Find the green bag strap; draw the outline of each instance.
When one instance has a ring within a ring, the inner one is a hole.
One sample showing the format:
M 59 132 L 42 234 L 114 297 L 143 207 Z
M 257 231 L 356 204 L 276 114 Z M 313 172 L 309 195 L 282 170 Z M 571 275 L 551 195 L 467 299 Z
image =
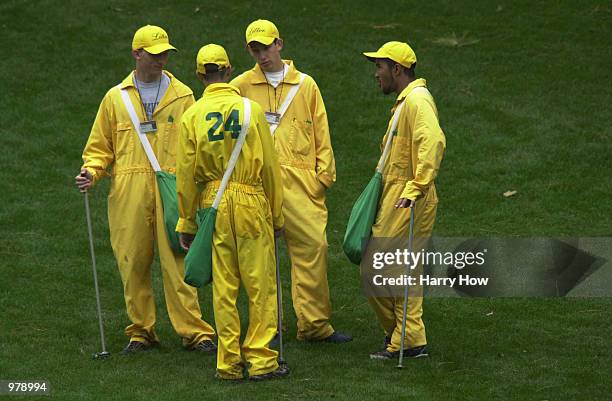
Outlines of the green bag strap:
M 244 116 L 240 134 L 236 144 L 233 149 L 228 165 L 223 177 L 212 206 L 213 209 L 217 210 L 226 187 L 232 174 L 246 137 L 249 128 L 251 116 L 251 107 L 249 99 L 243 97 L 244 112 Z

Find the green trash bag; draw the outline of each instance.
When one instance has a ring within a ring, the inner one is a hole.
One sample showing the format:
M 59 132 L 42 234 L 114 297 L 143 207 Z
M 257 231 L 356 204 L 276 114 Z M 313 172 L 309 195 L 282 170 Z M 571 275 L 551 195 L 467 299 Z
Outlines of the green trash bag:
M 156 177 L 162 203 L 164 220 L 164 224 L 170 245 L 173 251 L 177 253 L 185 253 L 181 246 L 180 246 L 178 233 L 176 231 L 176 227 L 179 217 L 176 190 L 176 178 L 174 174 L 162 171 L 156 171 Z
M 215 227 L 217 209 L 211 207 L 209 208 L 198 210 L 197 218 L 198 230 L 194 239 L 185 258 L 185 273 L 184 282 L 194 287 L 201 287 L 212 282 L 212 267 L 213 235 Z
M 362 259 L 362 255 L 365 245 L 371 236 L 371 232 L 378 210 L 378 205 L 382 189 L 382 177 L 381 173 L 377 171 L 371 179 L 354 204 L 348 222 L 343 243 L 343 248 L 344 252 L 352 263 L 359 265 Z

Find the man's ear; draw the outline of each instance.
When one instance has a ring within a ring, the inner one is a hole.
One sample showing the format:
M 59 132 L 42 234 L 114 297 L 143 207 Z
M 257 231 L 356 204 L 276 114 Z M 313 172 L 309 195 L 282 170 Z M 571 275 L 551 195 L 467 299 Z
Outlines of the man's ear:
M 278 38 L 277 40 L 276 38 L 275 44 L 277 47 L 280 52 L 283 49 L 284 45 L 284 43 L 282 39 Z
M 131 53 L 132 55 L 135 60 L 139 60 L 141 57 L 140 50 L 132 50 Z
M 255 57 L 253 51 L 249 45 L 247 43 L 246 48 L 247 51 L 251 57 Z
M 196 75 L 199 81 L 204 84 L 205 76 L 206 75 L 202 74 L 201 73 L 196 71 Z
M 402 74 L 403 73 L 402 68 L 402 66 L 398 63 L 394 63 L 392 68 L 392 72 L 394 76 L 398 76 Z
M 227 82 L 229 82 L 232 74 L 233 72 L 233 68 L 234 67 L 230 66 L 226 69 L 224 79 Z

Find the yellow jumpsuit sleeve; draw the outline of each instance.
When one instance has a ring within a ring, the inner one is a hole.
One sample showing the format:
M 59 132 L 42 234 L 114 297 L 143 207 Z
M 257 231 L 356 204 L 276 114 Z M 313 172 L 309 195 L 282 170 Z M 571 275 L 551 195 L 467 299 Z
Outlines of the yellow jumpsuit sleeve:
M 113 127 L 112 118 L 112 101 L 111 96 L 107 93 L 101 103 L 92 128 L 86 145 L 82 154 L 83 164 L 82 168 L 87 169 L 92 175 L 93 179 L 92 186 L 107 174 L 107 168 L 114 162 L 114 154 L 112 138 Z
M 199 202 L 198 189 L 194 177 L 196 158 L 196 133 L 189 128 L 194 126 L 191 123 L 191 113 L 185 113 L 181 119 L 177 154 L 176 169 L 177 196 L 179 215 L 176 231 L 183 233 L 193 234 L 197 233 L 196 215 Z
M 325 106 L 318 87 L 313 80 L 313 89 L 314 93 L 312 99 L 311 110 L 313 110 L 313 125 L 315 141 L 316 163 L 316 171 L 317 177 L 322 184 L 327 188 L 331 187 L 336 180 L 336 172 L 335 161 L 331 143 L 329 128 Z
M 280 167 L 269 126 L 259 105 L 252 102 L 253 122 L 254 122 L 261 141 L 263 153 L 262 184 L 267 198 L 270 204 L 273 220 L 274 229 L 277 230 L 284 226 L 284 219 L 282 211 L 283 195 L 283 188 Z
M 436 177 L 445 149 L 445 137 L 439 125 L 437 115 L 431 103 L 424 99 L 419 99 L 416 103 L 414 114 L 412 132 L 412 157 L 414 165 L 414 178 L 406 183 L 405 187 L 400 197 L 415 200 L 425 195 L 429 187 Z

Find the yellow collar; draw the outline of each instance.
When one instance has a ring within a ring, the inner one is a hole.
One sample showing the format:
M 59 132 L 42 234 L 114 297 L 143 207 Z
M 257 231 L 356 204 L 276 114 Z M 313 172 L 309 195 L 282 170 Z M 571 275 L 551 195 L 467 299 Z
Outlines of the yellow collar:
M 169 77 L 170 79 L 169 89 L 172 88 L 177 98 L 179 97 L 188 96 L 192 94 L 191 90 L 187 87 L 179 83 L 179 82 L 169 71 L 163 70 L 163 73 Z M 124 88 L 134 87 L 134 70 L 120 83 L 120 89 L 126 89 Z
M 405 98 L 414 88 L 419 87 L 426 87 L 426 80 L 422 78 L 418 78 L 411 82 L 398 96 L 393 107 L 394 110 Z
M 121 83 L 120 89 L 124 89 L 131 86 L 134 86 L 134 75 L 135 71 L 132 71 Z M 174 79 L 174 77 L 169 71 L 163 70 L 163 73 L 169 77 L 170 79 L 171 85 Z
M 236 86 L 225 83 L 214 83 L 207 86 L 204 91 L 203 96 L 213 96 L 221 94 L 235 94 L 240 96 L 240 90 Z
M 296 69 L 292 60 L 282 60 L 284 64 L 288 65 L 289 69 L 283 81 L 284 82 L 290 84 L 298 84 L 300 76 L 298 70 Z M 251 82 L 254 84 L 263 84 L 267 83 L 265 76 L 263 71 L 257 63 L 251 70 L 255 76 Z

